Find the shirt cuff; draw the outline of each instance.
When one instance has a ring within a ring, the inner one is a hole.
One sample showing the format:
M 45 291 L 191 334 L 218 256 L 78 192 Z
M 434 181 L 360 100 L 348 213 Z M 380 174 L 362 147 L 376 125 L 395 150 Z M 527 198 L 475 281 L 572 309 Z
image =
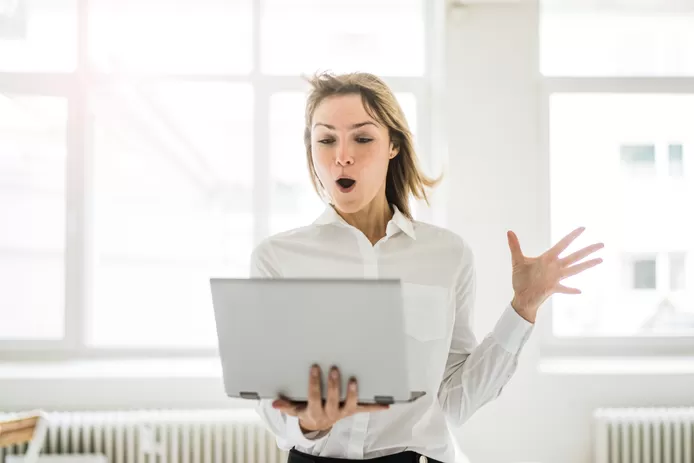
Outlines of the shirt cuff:
M 287 416 L 286 421 L 287 437 L 290 442 L 295 443 L 304 448 L 312 448 L 316 443 L 320 441 L 328 435 L 330 431 L 317 431 L 306 434 L 303 433 L 300 427 L 298 417 L 294 416 Z
M 520 351 L 532 332 L 534 325 L 526 320 L 517 313 L 513 307 L 509 304 L 498 321 L 493 331 L 493 335 L 497 343 L 508 352 L 512 354 L 516 354 Z

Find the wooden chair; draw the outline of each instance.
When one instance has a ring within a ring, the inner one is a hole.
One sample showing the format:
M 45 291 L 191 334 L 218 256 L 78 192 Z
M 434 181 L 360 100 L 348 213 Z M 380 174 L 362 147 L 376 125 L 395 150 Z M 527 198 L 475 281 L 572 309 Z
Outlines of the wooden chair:
M 0 420 L 0 448 L 16 445 L 28 444 L 28 448 L 24 456 L 24 463 L 36 463 L 43 444 L 47 427 L 46 417 L 40 412 L 31 412 L 29 413 L 10 417 L 9 419 Z

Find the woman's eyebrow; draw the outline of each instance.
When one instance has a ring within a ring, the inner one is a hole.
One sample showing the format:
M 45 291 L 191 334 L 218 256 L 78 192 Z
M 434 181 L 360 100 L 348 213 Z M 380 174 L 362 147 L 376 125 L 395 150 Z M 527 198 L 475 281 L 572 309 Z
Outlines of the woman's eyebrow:
M 366 125 L 370 125 L 377 126 L 377 124 L 372 121 L 364 121 L 366 122 L 362 122 L 354 124 L 350 127 L 350 130 L 353 130 L 362 127 Z M 318 122 L 316 123 L 315 123 L 313 127 L 314 129 L 318 126 L 323 126 L 331 130 L 335 130 L 335 126 L 329 124 Z

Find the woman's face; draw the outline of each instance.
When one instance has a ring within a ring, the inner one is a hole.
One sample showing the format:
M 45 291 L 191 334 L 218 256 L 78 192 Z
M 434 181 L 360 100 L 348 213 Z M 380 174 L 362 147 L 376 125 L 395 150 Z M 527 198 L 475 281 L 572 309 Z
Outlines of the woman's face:
M 388 129 L 368 115 L 363 105 L 361 94 L 352 94 L 329 97 L 323 100 L 314 111 L 311 129 L 311 146 L 314 164 L 318 177 L 336 207 L 341 211 L 347 213 L 355 213 L 369 205 L 377 196 L 382 195 L 385 201 L 385 180 L 389 162 L 397 153 L 390 141 Z

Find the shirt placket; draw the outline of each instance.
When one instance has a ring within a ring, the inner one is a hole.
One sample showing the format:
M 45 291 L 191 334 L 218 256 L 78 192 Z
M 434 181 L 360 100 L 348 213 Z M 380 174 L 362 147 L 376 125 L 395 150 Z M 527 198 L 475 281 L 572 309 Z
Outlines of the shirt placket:
M 353 416 L 353 424 L 351 428 L 350 436 L 347 449 L 347 457 L 351 459 L 363 459 L 364 455 L 364 448 L 370 415 L 367 413 L 360 413 Z M 359 232 L 358 240 L 360 251 L 363 261 L 364 268 L 363 270 L 365 279 L 373 279 L 378 278 L 378 249 L 382 243 L 378 242 L 374 247 L 367 238 Z

